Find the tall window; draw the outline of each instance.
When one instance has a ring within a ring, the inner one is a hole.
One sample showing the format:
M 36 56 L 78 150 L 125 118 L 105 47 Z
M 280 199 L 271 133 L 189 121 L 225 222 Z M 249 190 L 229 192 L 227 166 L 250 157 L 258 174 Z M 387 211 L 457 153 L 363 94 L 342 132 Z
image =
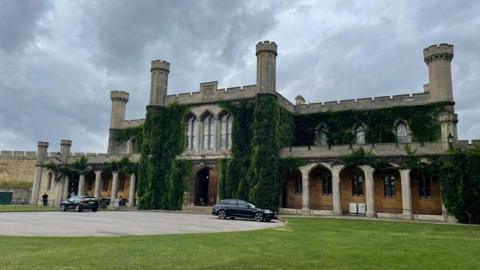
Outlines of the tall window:
M 47 189 L 48 190 L 52 189 L 51 188 L 52 179 L 53 177 L 52 172 L 49 172 L 48 174 Z
M 202 122 L 203 126 L 203 139 L 202 137 L 203 145 L 203 149 L 207 149 L 210 150 L 215 148 L 215 120 L 212 115 L 208 115 L 206 116 L 205 116 Z
M 384 178 L 384 196 L 387 197 L 395 197 L 396 192 L 395 181 L 395 176 L 391 175 L 385 175 Z
M 225 114 L 220 118 L 221 124 L 221 129 L 220 134 L 221 138 L 220 143 L 220 148 L 223 149 L 229 149 L 231 148 L 232 140 L 232 116 L 229 114 Z
M 316 144 L 322 146 L 327 146 L 328 144 L 328 136 L 326 128 L 321 126 L 317 128 L 317 138 Z
M 186 143 L 187 149 L 192 150 L 196 149 L 197 143 L 197 135 L 198 133 L 196 117 L 195 116 L 191 116 L 188 120 L 185 134 L 186 134 Z
M 405 123 L 404 122 L 400 122 L 396 127 L 396 134 L 398 143 L 399 143 L 403 144 L 408 142 L 407 133 L 407 127 Z
M 296 173 L 295 175 L 294 173 L 295 179 L 295 193 L 302 193 L 302 178 L 300 173 Z
M 355 175 L 354 175 L 352 179 L 352 195 L 355 196 L 359 196 L 363 195 L 363 183 L 364 181 L 363 176 Z
M 431 177 L 423 173 L 421 175 L 420 173 L 419 184 L 419 190 L 420 196 L 425 198 L 430 197 L 431 197 Z
M 355 140 L 356 144 L 365 144 L 365 129 L 362 125 L 358 125 L 356 129 L 355 130 Z
M 332 180 L 330 175 L 323 175 L 322 178 L 322 189 L 323 195 L 330 196 L 332 195 Z

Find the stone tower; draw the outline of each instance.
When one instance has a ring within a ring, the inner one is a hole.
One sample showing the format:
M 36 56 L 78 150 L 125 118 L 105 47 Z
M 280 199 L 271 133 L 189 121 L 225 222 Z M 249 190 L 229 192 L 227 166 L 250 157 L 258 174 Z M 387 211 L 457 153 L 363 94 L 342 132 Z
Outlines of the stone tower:
M 276 89 L 276 67 L 277 47 L 277 43 L 268 41 L 264 41 L 262 42 L 258 42 L 256 46 L 257 66 L 257 78 L 256 82 L 259 93 L 275 93 Z
M 41 142 L 38 142 L 37 154 L 33 185 L 32 190 L 31 199 L 30 203 L 32 204 L 36 204 L 38 200 L 39 192 L 41 183 L 41 179 L 43 171 L 43 167 L 44 163 L 48 156 L 48 149 L 49 143 L 40 141 Z
M 121 122 L 125 120 L 125 115 L 126 105 L 129 99 L 129 93 L 128 93 L 124 91 L 111 91 L 112 110 L 111 111 L 111 123 L 110 128 L 113 129 L 119 129 L 120 127 Z
M 425 90 L 431 93 L 430 94 L 433 101 L 449 101 L 453 102 L 452 76 L 451 71 L 451 64 L 454 54 L 454 49 L 453 45 L 443 43 L 438 45 L 432 45 L 423 50 L 424 60 L 428 67 L 429 73 L 429 83 Z
M 170 65 L 167 61 L 161 60 L 155 60 L 151 62 L 151 82 L 150 101 L 149 105 L 157 105 L 162 106 L 164 105 L 165 97 L 167 94 L 168 81 L 168 77 Z

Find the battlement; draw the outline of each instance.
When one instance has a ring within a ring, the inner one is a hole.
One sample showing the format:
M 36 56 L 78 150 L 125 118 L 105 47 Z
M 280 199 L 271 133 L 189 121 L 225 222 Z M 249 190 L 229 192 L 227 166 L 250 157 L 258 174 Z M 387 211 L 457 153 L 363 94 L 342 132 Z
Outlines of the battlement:
M 118 101 L 122 102 L 127 103 L 129 99 L 129 93 L 125 91 L 112 91 L 110 92 L 111 96 L 111 100 L 114 101 Z
M 72 141 L 70 140 L 62 139 L 60 143 L 60 145 L 64 146 L 62 145 L 70 146 L 72 145 Z
M 265 41 L 261 41 L 256 44 L 256 55 L 257 55 L 262 52 L 271 52 L 275 53 L 276 56 L 277 54 L 277 45 L 275 42 Z
M 5 150 L 1 150 L 0 152 L 0 156 L 3 157 L 22 157 L 35 159 L 36 157 L 36 151 L 15 151 Z
M 203 91 L 193 92 L 180 93 L 171 95 L 167 95 L 165 99 L 165 105 L 170 105 L 175 103 L 184 104 L 203 104 L 215 102 L 220 101 L 227 101 L 244 99 L 256 97 L 255 96 L 257 93 L 257 89 L 256 85 L 248 85 L 244 86 L 240 86 L 225 88 L 217 89 L 210 89 L 203 88 Z M 214 85 L 214 81 L 209 83 L 201 83 L 201 85 L 210 85 L 208 86 Z
M 450 61 L 453 59 L 454 53 L 454 46 L 450 44 L 444 43 L 442 43 L 438 45 L 432 45 L 428 47 L 423 50 L 424 58 L 425 63 L 428 64 L 434 61 L 441 60 L 446 60 Z
M 413 94 L 407 94 L 388 96 L 384 96 L 364 98 L 340 100 L 314 103 L 308 103 L 294 106 L 294 112 L 303 114 L 333 111 L 356 110 L 368 110 L 392 107 L 401 106 L 411 106 L 422 105 L 430 103 L 430 93 L 415 93 Z
M 137 127 L 141 125 L 145 122 L 145 119 L 132 119 L 130 120 L 125 120 L 120 123 L 120 129 L 132 128 Z
M 153 60 L 151 63 L 151 71 L 156 70 L 164 70 L 168 72 L 169 72 L 170 68 L 170 63 L 164 60 Z

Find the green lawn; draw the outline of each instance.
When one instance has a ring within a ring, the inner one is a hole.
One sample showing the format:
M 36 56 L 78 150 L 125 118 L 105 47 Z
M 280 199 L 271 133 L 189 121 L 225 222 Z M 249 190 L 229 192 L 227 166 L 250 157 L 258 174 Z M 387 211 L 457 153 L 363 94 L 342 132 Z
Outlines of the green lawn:
M 205 269 L 437 269 L 480 269 L 480 226 L 464 226 L 360 220 L 307 218 L 289 218 L 287 226 L 282 228 L 233 233 L 193 234 L 132 237 L 41 238 L 37 237 L 0 237 L 0 269 Z
M 24 205 L 0 205 L 0 212 L 22 212 L 27 211 L 25 212 L 36 211 L 58 211 L 59 209 L 60 208 L 54 207 L 45 207 L 38 205 L 40 206 Z

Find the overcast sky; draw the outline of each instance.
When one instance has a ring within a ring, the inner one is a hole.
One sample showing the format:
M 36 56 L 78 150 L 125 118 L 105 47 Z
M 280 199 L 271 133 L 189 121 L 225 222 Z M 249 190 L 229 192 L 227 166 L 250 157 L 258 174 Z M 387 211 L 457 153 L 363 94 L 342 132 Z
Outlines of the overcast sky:
M 58 151 L 60 138 L 73 139 L 72 152 L 106 152 L 111 104 L 109 90 L 125 90 L 131 93 L 127 108 L 127 119 L 144 118 L 149 95 L 150 73 L 150 60 L 164 59 L 170 62 L 169 93 L 198 91 L 200 82 L 218 80 L 220 88 L 255 84 L 256 65 L 255 44 L 262 39 L 276 41 L 280 49 L 277 61 L 277 90 L 292 101 L 298 93 L 310 102 L 421 92 L 423 84 L 428 82 L 427 68 L 423 61 L 422 49 L 428 45 L 447 42 L 455 45 L 453 72 L 454 95 L 459 116 L 459 135 L 461 139 L 480 139 L 480 0 L 425 1 L 325 1 L 119 1 L 54 1 L 0 0 L 0 149 L 19 150 L 35 150 L 38 140 L 50 141 L 50 151 Z

